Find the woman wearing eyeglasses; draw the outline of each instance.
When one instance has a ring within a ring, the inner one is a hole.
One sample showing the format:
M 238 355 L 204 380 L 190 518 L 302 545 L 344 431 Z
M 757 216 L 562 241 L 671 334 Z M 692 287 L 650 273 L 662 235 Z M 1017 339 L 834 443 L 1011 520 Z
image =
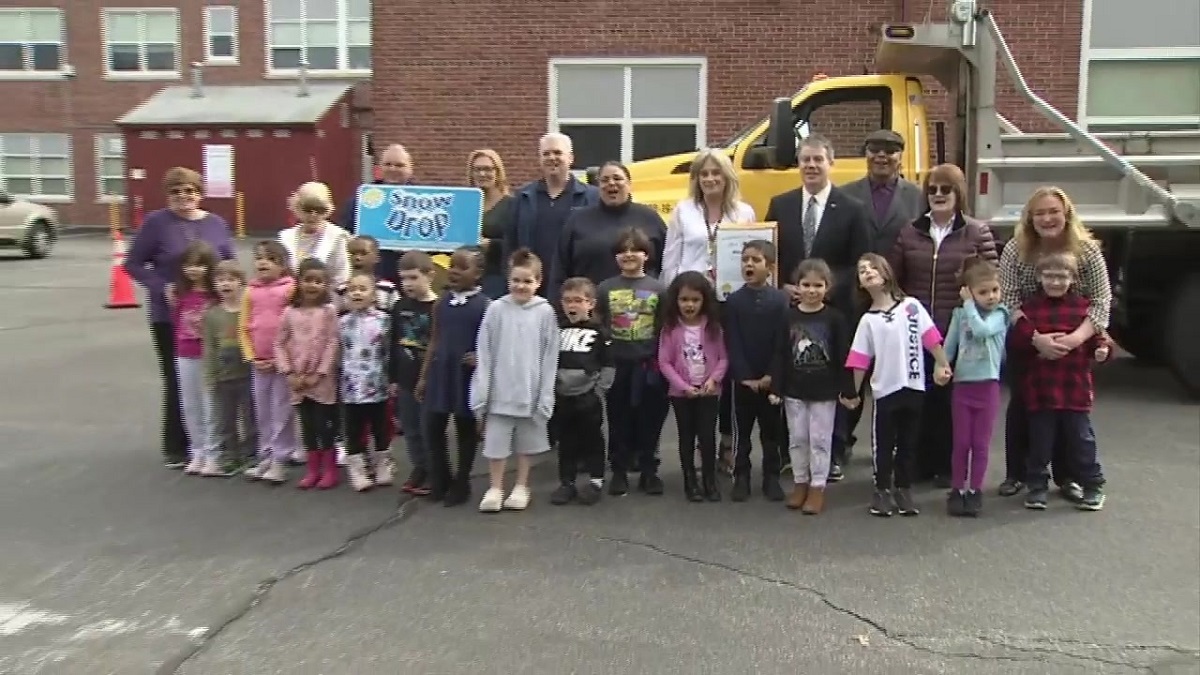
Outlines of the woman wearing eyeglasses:
M 484 199 L 481 232 L 481 244 L 485 253 L 485 265 L 481 284 L 484 294 L 495 300 L 508 292 L 503 267 L 503 235 L 512 218 L 512 199 L 503 162 L 495 150 L 481 149 L 472 152 L 469 156 L 468 167 L 468 185 L 482 190 Z
M 232 259 L 235 255 L 234 243 L 228 223 L 221 217 L 201 209 L 202 181 L 200 174 L 188 168 L 176 167 L 166 171 L 163 181 L 168 207 L 148 213 L 135 236 L 125 261 L 125 269 L 147 291 L 149 303 L 149 317 L 152 339 L 163 383 L 163 417 L 162 450 L 167 468 L 180 469 L 186 464 L 188 441 L 182 421 L 179 382 L 175 362 L 174 334 L 170 310 L 175 302 L 175 285 L 182 272 L 181 265 L 182 255 L 191 242 L 198 240 L 206 242 L 216 250 L 221 259 Z
M 998 264 L 998 253 L 993 234 L 986 224 L 966 216 L 967 188 L 965 176 L 956 165 L 943 164 L 933 167 L 925 178 L 923 186 L 929 210 L 900 231 L 888 259 L 894 270 L 896 280 L 905 294 L 918 299 L 934 320 L 942 335 L 946 335 L 952 312 L 961 303 L 959 274 L 966 258 L 977 256 L 993 264 Z M 921 439 L 913 475 L 920 480 L 933 480 L 937 487 L 949 487 L 952 436 L 950 404 L 950 386 L 936 386 L 930 381 L 926 385 L 921 424 Z M 925 372 L 933 374 L 934 368 L 928 363 Z
M 297 219 L 297 225 L 279 232 L 279 239 L 289 253 L 293 270 L 305 259 L 316 258 L 326 265 L 329 275 L 329 287 L 333 290 L 348 281 L 351 267 L 348 246 L 351 235 L 344 229 L 329 221 L 333 211 L 332 195 L 327 185 L 319 182 L 309 182 L 300 186 L 289 200 L 289 206 Z

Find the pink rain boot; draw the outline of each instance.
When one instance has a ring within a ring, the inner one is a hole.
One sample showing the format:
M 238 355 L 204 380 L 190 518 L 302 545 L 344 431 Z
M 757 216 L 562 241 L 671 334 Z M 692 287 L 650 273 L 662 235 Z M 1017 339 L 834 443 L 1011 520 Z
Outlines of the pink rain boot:
M 321 465 L 322 451 L 308 451 L 306 454 L 306 471 L 305 475 L 297 484 L 298 489 L 310 489 L 314 487 L 318 487 L 321 479 Z
M 323 490 L 334 488 L 339 484 L 340 478 L 340 468 L 337 463 L 337 451 L 333 449 L 322 451 L 319 459 L 321 467 L 322 474 L 316 488 Z

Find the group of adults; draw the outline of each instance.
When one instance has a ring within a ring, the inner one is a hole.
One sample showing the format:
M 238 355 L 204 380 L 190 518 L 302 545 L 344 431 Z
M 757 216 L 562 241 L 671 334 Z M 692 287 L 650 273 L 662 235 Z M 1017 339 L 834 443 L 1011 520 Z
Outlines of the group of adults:
M 1040 358 L 1058 358 L 1086 339 L 1107 329 L 1112 292 L 1101 249 L 1082 224 L 1069 197 L 1057 187 L 1036 189 L 1001 254 L 989 226 L 969 216 L 967 185 L 961 168 L 946 163 L 931 168 L 919 186 L 899 175 L 905 140 L 893 131 L 880 129 L 863 139 L 867 176 L 841 187 L 831 184 L 830 174 L 836 160 L 831 142 L 815 133 L 802 140 L 797 150 L 800 186 L 773 198 L 763 220 L 777 222 L 778 270 L 782 282 L 805 257 L 824 258 L 836 275 L 829 302 L 854 319 L 859 315 L 853 300 L 857 259 L 866 252 L 878 252 L 891 262 L 902 290 L 923 304 L 944 334 L 959 297 L 958 273 L 965 258 L 977 255 L 998 265 L 1006 304 L 1015 311 L 1039 287 L 1033 263 L 1042 253 L 1067 250 L 1080 260 L 1079 291 L 1093 303 L 1089 319 L 1068 335 L 1039 336 L 1035 344 Z M 481 242 L 485 257 L 484 292 L 495 298 L 505 292 L 504 259 L 519 246 L 529 248 L 547 263 L 548 277 L 540 292 L 551 297 L 564 278 L 583 276 L 597 284 L 618 274 L 613 250 L 620 232 L 629 226 L 642 230 L 655 248 L 646 270 L 668 284 L 675 275 L 691 270 L 707 273 L 713 271 L 716 233 L 724 225 L 758 221 L 753 208 L 741 199 L 737 174 L 725 149 L 701 150 L 690 168 L 688 195 L 676 205 L 666 223 L 655 209 L 633 202 L 631 174 L 616 160 L 600 166 L 594 186 L 575 178 L 571 138 L 552 132 L 538 141 L 539 177 L 512 192 L 501 156 L 489 149 L 469 154 L 465 182 L 484 194 Z M 190 241 L 203 238 L 226 259 L 234 254 L 232 231 L 221 217 L 202 210 L 202 179 L 196 172 L 177 167 L 163 177 L 168 206 L 148 215 L 135 237 L 125 265 L 149 294 L 151 335 L 163 378 L 163 454 L 168 466 L 179 466 L 186 458 L 187 439 L 181 420 L 169 305 L 182 254 Z M 356 203 L 353 197 L 337 219 L 329 191 L 320 183 L 304 185 L 290 201 L 298 222 L 279 236 L 294 257 L 319 256 L 334 267 L 348 269 L 344 243 L 354 230 Z M 951 436 L 949 388 L 930 385 L 922 417 L 922 439 L 915 469 L 918 477 L 944 485 L 950 470 Z M 1026 440 L 1023 404 L 1015 387 L 1006 417 L 1007 476 L 1001 491 L 1016 492 L 1024 481 Z M 415 184 L 412 155 L 401 145 L 391 145 L 379 156 L 378 184 Z M 860 412 L 838 409 L 831 480 L 839 480 L 851 450 Z M 378 276 L 395 280 L 398 252 L 384 251 Z M 720 432 L 725 439 L 732 431 L 728 406 L 722 406 Z M 1008 376 L 1019 376 L 1020 359 L 1008 359 Z M 1070 483 L 1066 472 L 1055 471 L 1059 486 Z M 789 294 L 798 290 L 783 282 Z

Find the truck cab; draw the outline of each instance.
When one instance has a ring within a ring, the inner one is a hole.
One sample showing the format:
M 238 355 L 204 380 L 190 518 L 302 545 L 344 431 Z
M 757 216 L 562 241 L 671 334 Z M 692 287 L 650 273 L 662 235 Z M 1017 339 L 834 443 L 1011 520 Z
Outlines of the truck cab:
M 812 133 L 819 133 L 833 140 L 835 156 L 831 174 L 834 184 L 839 185 L 862 178 L 867 171 L 861 143 L 868 133 L 881 129 L 893 129 L 906 140 L 901 171 L 905 177 L 919 182 L 929 167 L 930 143 L 921 82 L 913 75 L 870 75 L 830 78 L 818 75 L 789 99 L 790 113 L 789 133 L 801 139 Z M 776 166 L 773 140 L 770 133 L 772 117 L 768 116 L 755 121 L 721 144 L 738 172 L 743 199 L 759 214 L 765 213 L 771 197 L 799 186 L 799 177 L 793 165 Z M 655 207 L 665 217 L 686 194 L 690 167 L 697 153 L 686 153 L 640 161 L 630 166 L 636 201 Z

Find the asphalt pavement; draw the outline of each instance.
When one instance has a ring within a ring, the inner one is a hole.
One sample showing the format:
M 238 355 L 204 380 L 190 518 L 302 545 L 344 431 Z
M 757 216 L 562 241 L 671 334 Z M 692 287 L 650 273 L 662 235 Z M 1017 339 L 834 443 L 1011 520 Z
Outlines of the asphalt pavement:
M 1084 514 L 1057 500 L 1043 513 L 1027 512 L 1014 500 L 992 496 L 1004 469 L 999 434 L 994 444 L 985 514 L 977 520 L 949 519 L 937 490 L 920 490 L 921 517 L 878 519 L 866 514 L 871 465 L 860 449 L 846 482 L 831 488 L 828 512 L 806 518 L 756 496 L 749 503 L 691 504 L 682 499 L 672 428 L 663 440 L 666 496 L 607 498 L 595 507 L 552 507 L 547 498 L 555 483 L 552 460 L 535 469 L 534 501 L 528 512 L 491 515 L 400 499 L 394 490 L 355 494 L 347 488 L 316 494 L 225 479 L 190 478 L 162 468 L 158 453 L 158 381 L 143 310 L 105 310 L 109 244 L 100 236 L 67 237 L 48 261 L 0 258 L 0 640 L 0 674 L 267 674 L 633 673 L 1014 674 L 1200 673 L 1200 405 L 1183 401 L 1166 373 L 1124 359 L 1102 369 L 1095 421 L 1109 487 L 1105 511 Z

